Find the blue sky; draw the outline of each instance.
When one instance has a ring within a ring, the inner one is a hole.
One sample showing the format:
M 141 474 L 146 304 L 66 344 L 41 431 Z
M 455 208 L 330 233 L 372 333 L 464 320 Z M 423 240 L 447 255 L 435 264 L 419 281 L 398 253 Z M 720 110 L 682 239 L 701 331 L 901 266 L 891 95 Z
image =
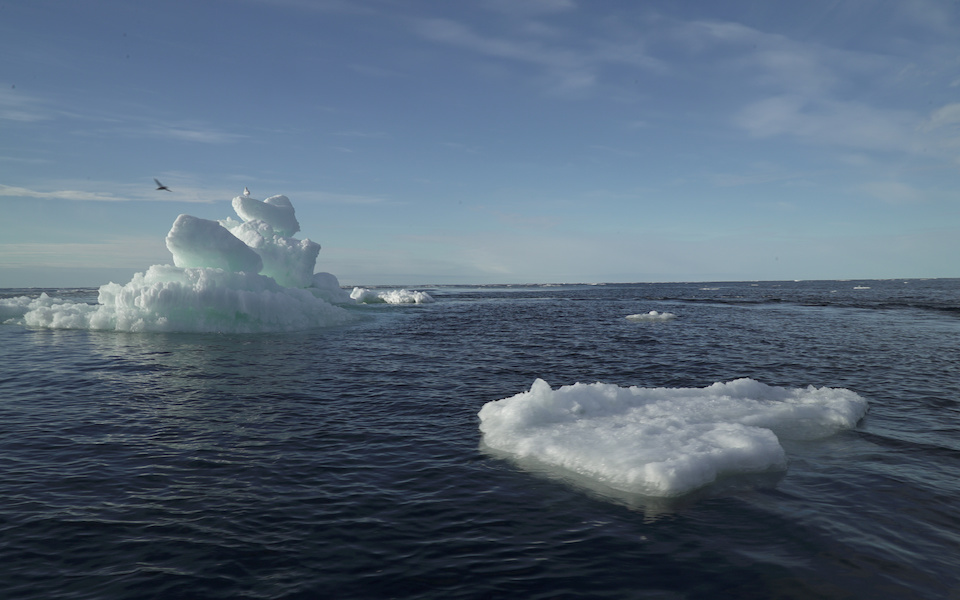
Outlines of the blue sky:
M 317 270 L 336 274 L 344 284 L 391 284 L 749 280 L 960 276 L 960 4 L 919 0 L 829 2 L 532 0 L 419 1 L 373 0 L 176 1 L 148 3 L 106 0 L 83 2 L 0 2 L 0 287 L 99 285 L 171 261 L 163 238 L 181 212 L 212 220 L 234 216 L 229 201 L 248 186 L 256 198 L 285 193 L 295 206 L 304 237 L 322 244 Z M 154 190 L 156 176 L 174 192 Z

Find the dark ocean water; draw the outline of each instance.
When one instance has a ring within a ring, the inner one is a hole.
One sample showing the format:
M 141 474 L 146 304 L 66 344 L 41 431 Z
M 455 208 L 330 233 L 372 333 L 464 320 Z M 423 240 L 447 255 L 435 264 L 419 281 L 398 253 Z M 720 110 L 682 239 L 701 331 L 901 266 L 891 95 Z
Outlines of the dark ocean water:
M 567 286 L 425 288 L 437 302 L 418 306 L 364 306 L 358 324 L 323 330 L 270 335 L 146 334 L 0 327 L 0 596 L 7 599 L 198 598 L 794 598 L 960 598 L 960 279 Z M 537 376 L 556 386 L 593 381 L 643 387 L 700 387 L 744 377 L 783 387 L 845 387 L 870 400 L 869 412 L 856 428 L 813 442 L 784 442 L 789 468 L 771 476 L 719 483 L 686 497 L 665 501 L 593 490 L 548 472 L 532 472 L 481 451 L 477 412 L 485 403 L 526 391 Z M 654 310 L 677 314 L 669 323 L 635 323 L 624 316 Z M 65 290 L 49 294 L 95 301 L 97 290 Z

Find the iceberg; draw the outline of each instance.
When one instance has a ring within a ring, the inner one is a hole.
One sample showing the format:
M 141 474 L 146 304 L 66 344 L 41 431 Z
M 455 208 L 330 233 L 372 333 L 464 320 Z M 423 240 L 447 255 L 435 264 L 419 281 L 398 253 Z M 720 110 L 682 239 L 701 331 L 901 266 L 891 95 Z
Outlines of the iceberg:
M 153 265 L 126 284 L 108 283 L 99 288 L 97 305 L 52 298 L 43 293 L 39 298 L 18 297 L 0 300 L 0 321 L 35 327 L 127 331 L 156 331 L 245 333 L 287 331 L 333 326 L 351 322 L 357 317 L 344 306 L 358 304 L 331 273 L 314 273 L 320 244 L 290 237 L 301 229 L 292 204 L 286 196 L 274 196 L 263 201 L 244 195 L 233 199 L 232 205 L 240 220 L 229 218 L 217 222 L 184 214 L 177 216 L 165 241 L 174 265 Z

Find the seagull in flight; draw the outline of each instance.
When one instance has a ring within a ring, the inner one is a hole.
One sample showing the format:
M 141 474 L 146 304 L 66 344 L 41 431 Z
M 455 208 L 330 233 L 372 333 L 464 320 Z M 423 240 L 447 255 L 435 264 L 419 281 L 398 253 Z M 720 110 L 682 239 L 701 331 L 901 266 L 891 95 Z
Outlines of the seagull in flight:
M 171 190 L 166 186 L 161 183 L 158 179 L 154 178 L 154 180 L 158 187 L 155 189 L 160 190 L 165 190 L 169 192 L 171 192 Z
M 249 196 L 250 194 L 249 188 L 245 186 L 244 188 L 243 195 L 245 196 Z

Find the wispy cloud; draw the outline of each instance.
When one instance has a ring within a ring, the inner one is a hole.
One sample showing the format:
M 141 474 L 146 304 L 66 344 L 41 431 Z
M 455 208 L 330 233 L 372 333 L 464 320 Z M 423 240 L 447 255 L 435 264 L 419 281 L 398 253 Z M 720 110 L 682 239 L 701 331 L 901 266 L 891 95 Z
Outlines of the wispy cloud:
M 157 175 L 173 192 L 156 192 L 152 178 L 146 178 L 141 182 L 127 182 L 87 181 L 80 185 L 76 181 L 55 182 L 50 185 L 51 189 L 38 189 L 0 184 L 0 197 L 73 201 L 114 202 L 148 201 L 157 202 L 211 203 L 223 201 L 232 197 L 231 192 L 223 189 L 215 189 L 196 184 L 191 175 L 166 172 Z
M 897 181 L 876 181 L 862 184 L 858 187 L 859 191 L 873 198 L 878 199 L 885 203 L 897 205 L 908 204 L 914 204 L 922 202 L 929 197 L 929 194 L 905 183 Z
M 12 86 L 8 88 L 0 88 L 0 120 L 14 121 L 24 123 L 29 123 L 54 119 L 59 113 L 46 102 L 35 96 L 23 92 Z
M 715 65 L 715 70 L 745 83 L 740 96 L 745 100 L 732 116 L 732 123 L 750 135 L 759 138 L 790 137 L 810 144 L 867 151 L 916 153 L 921 152 L 943 152 L 947 146 L 945 134 L 960 124 L 960 105 L 946 105 L 927 116 L 907 107 L 910 103 L 886 101 L 917 87 L 917 81 L 906 82 L 901 80 L 911 70 L 912 60 L 907 54 L 892 52 L 871 52 L 833 47 L 819 41 L 791 39 L 785 35 L 760 31 L 738 23 L 697 21 L 675 23 L 665 36 L 683 44 L 690 54 Z M 930 134 L 937 131 L 941 138 L 935 141 Z
M 947 138 L 949 145 L 955 145 L 960 144 L 960 103 L 951 103 L 934 110 L 923 123 L 921 128 L 924 132 L 935 133 Z
M 140 134 L 151 137 L 163 138 L 180 141 L 209 144 L 221 144 L 234 143 L 247 138 L 247 136 L 222 131 L 215 128 L 194 124 L 173 124 L 169 125 L 153 124 L 141 129 L 132 129 L 127 132 L 135 135 Z
M 571 38 L 559 34 L 562 30 L 546 26 L 542 23 L 525 21 L 515 25 L 513 34 L 504 29 L 495 34 L 483 34 L 454 20 L 435 18 L 414 20 L 414 32 L 426 40 L 463 49 L 483 57 L 514 63 L 535 69 L 549 90 L 556 92 L 575 92 L 587 90 L 597 85 L 603 67 L 614 63 L 627 64 L 644 68 L 658 68 L 660 63 L 645 53 L 643 45 L 634 40 L 628 43 L 612 42 L 600 37 Z
M 113 194 L 78 190 L 58 190 L 43 192 L 20 187 L 9 186 L 0 184 L 0 196 L 11 197 L 66 200 L 77 201 L 123 201 L 128 198 L 119 197 Z
M 792 95 L 778 95 L 753 102 L 742 109 L 735 117 L 735 123 L 752 135 L 758 137 L 788 135 L 808 141 L 843 147 L 877 150 L 911 150 L 916 147 L 915 133 L 920 123 L 918 116 L 912 111 L 880 108 L 854 101 L 843 101 L 826 98 L 816 100 Z
M 81 111 L 60 106 L 53 100 L 25 93 L 16 88 L 0 89 L 0 120 L 30 123 L 67 119 L 81 124 L 73 131 L 81 135 L 96 136 L 115 134 L 132 137 L 160 138 L 185 142 L 209 144 L 223 144 L 241 141 L 248 136 L 233 133 L 195 121 L 174 120 L 168 121 L 159 117 L 151 118 L 123 113 L 99 114 L 95 110 Z M 86 129 L 84 124 L 97 123 L 96 129 Z

